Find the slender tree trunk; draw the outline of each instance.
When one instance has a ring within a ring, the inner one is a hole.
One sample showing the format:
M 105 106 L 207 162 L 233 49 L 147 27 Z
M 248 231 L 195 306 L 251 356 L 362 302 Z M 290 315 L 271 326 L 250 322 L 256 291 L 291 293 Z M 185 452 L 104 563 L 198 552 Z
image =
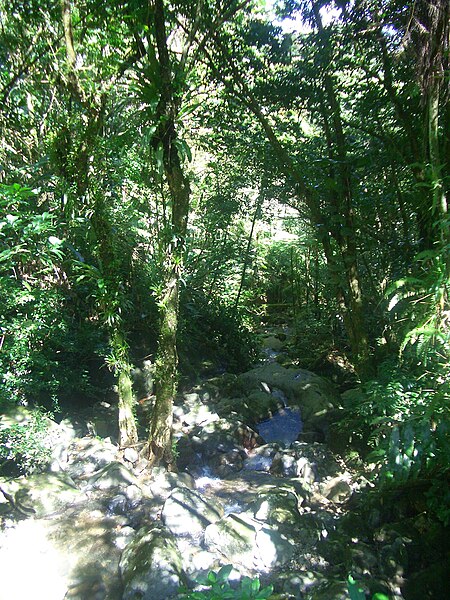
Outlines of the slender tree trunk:
M 170 466 L 173 462 L 171 442 L 173 415 L 173 403 L 177 388 L 177 373 L 178 363 L 177 342 L 180 281 L 183 270 L 183 255 L 189 210 L 190 190 L 189 182 L 183 170 L 177 146 L 175 142 L 177 137 L 175 123 L 178 112 L 178 99 L 173 86 L 172 72 L 167 43 L 164 4 L 164 0 L 155 0 L 154 26 L 161 80 L 160 99 L 157 109 L 158 125 L 152 143 L 154 149 L 162 148 L 164 173 L 168 185 L 171 203 L 171 233 L 166 246 L 166 272 L 165 285 L 160 304 L 160 332 L 156 363 L 156 399 L 151 418 L 148 451 L 149 460 L 151 465 L 163 462 Z
M 252 221 L 250 233 L 248 239 L 244 260 L 243 268 L 241 276 L 239 289 L 235 300 L 234 309 L 237 310 L 239 303 L 240 298 L 244 284 L 245 280 L 246 272 L 250 257 L 250 253 L 254 230 L 256 222 L 261 206 L 262 199 L 258 198 L 254 214 Z
M 137 428 L 134 413 L 134 400 L 130 375 L 131 365 L 126 337 L 119 315 L 120 305 L 117 299 L 120 295 L 121 279 L 115 268 L 120 261 L 113 243 L 113 233 L 106 211 L 104 191 L 98 181 L 93 179 L 89 169 L 90 157 L 100 136 L 106 105 L 106 95 L 102 95 L 97 105 L 93 102 L 88 102 L 78 79 L 76 68 L 76 55 L 74 43 L 70 0 L 61 0 L 62 19 L 67 57 L 68 79 L 68 88 L 84 108 L 88 116 L 88 125 L 85 130 L 84 140 L 78 149 L 77 164 L 78 172 L 62 175 L 66 177 L 71 175 L 76 179 L 68 182 L 75 185 L 78 197 L 82 198 L 89 193 L 93 200 L 93 213 L 91 221 L 98 245 L 98 256 L 109 299 L 113 306 L 102 307 L 110 311 L 115 309 L 116 317 L 113 323 L 108 325 L 108 331 L 114 366 L 114 373 L 117 379 L 119 443 L 121 447 L 136 444 L 138 440 Z
M 120 260 L 112 241 L 113 235 L 110 222 L 105 212 L 106 208 L 104 204 L 103 191 L 99 190 L 91 221 L 98 246 L 98 255 L 106 290 L 106 301 L 111 303 L 104 307 L 108 311 L 115 313 L 115 318 L 108 326 L 114 373 L 117 379 L 118 401 L 119 446 L 124 447 L 136 444 L 138 440 L 137 428 L 134 413 L 135 402 L 132 390 L 132 383 L 130 375 L 132 366 L 129 356 L 129 349 L 119 314 L 120 306 L 120 293 L 121 279 L 114 267 Z

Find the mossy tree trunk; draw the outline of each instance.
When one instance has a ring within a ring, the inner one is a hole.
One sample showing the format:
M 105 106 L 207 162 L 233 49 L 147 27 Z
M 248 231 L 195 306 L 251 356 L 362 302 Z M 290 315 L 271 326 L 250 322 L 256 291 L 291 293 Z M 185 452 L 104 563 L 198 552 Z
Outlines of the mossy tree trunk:
M 107 325 L 111 350 L 110 366 L 116 376 L 118 395 L 118 414 L 119 442 L 120 448 L 136 444 L 138 440 L 137 428 L 134 413 L 135 402 L 132 388 L 131 371 L 132 367 L 129 355 L 129 348 L 120 314 L 123 297 L 122 291 L 124 272 L 129 270 L 123 264 L 123 260 L 119 253 L 119 249 L 113 244 L 114 237 L 110 221 L 107 214 L 103 193 L 100 189 L 95 196 L 97 196 L 91 221 L 97 244 L 97 254 L 100 261 L 100 271 L 103 278 L 103 289 L 102 296 L 99 300 L 99 307 L 102 315 Z
M 152 145 L 155 151 L 162 150 L 164 175 L 168 187 L 171 207 L 170 235 L 166 237 L 165 258 L 165 279 L 160 301 L 160 330 L 156 363 L 156 399 L 151 418 L 148 451 L 149 460 L 151 465 L 162 462 L 170 466 L 172 462 L 172 446 L 171 442 L 173 413 L 173 403 L 177 388 L 178 359 L 177 342 L 180 284 L 183 267 L 183 257 L 189 210 L 190 188 L 188 179 L 184 173 L 177 143 L 176 120 L 178 115 L 181 92 L 176 92 L 168 48 L 164 4 L 163 0 L 154 0 L 154 28 L 160 74 L 160 98 L 157 109 L 157 128 L 152 141 Z
M 72 157 L 72 168 L 60 168 L 60 174 L 77 193 L 76 201 L 83 199 L 91 205 L 92 211 L 91 225 L 96 239 L 96 254 L 99 261 L 99 279 L 102 279 L 102 289 L 97 298 L 97 308 L 107 329 L 111 351 L 109 363 L 116 377 L 118 393 L 118 415 L 119 443 L 121 447 L 137 444 L 138 436 L 134 413 L 134 399 L 130 374 L 132 368 L 123 322 L 120 314 L 124 302 L 123 283 L 128 273 L 121 251 L 114 242 L 113 230 L 105 199 L 105 192 L 100 175 L 104 171 L 100 164 L 94 169 L 97 147 L 103 126 L 106 103 L 106 94 L 102 94 L 97 98 L 94 94 L 88 98 L 79 81 L 76 66 L 76 54 L 72 26 L 71 4 L 69 0 L 61 0 L 61 10 L 68 70 L 66 82 L 71 95 L 75 97 L 83 108 L 88 121 L 79 126 L 84 131 L 82 143 L 77 145 L 76 157 Z M 73 149 L 70 144 L 62 150 L 66 154 L 62 161 L 62 166 L 70 164 L 69 151 Z

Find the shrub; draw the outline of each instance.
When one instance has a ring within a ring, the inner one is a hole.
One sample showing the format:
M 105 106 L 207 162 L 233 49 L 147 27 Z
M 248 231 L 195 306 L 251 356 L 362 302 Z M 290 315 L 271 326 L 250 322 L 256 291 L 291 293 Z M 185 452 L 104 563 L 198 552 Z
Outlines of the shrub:
M 229 578 L 233 567 L 232 565 L 226 565 L 217 572 L 211 571 L 203 578 L 198 578 L 197 583 L 206 589 L 195 591 L 189 591 L 184 588 L 180 589 L 180 598 L 184 600 L 262 600 L 270 598 L 274 588 L 270 586 L 261 589 L 260 582 L 258 578 L 243 577 L 237 587 L 233 588 L 229 582 Z
M 51 455 L 51 441 L 49 437 L 50 424 L 49 419 L 50 414 L 40 407 L 36 407 L 33 411 L 24 411 L 23 419 L 20 422 L 14 423 L 0 430 L 0 470 L 8 464 L 12 463 L 19 472 L 27 475 L 35 471 L 41 470 L 49 463 Z

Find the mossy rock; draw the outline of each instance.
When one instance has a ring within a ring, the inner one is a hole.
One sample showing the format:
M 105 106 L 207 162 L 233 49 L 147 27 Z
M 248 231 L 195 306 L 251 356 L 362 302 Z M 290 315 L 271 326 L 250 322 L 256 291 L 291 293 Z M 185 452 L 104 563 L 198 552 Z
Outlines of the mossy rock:
M 182 568 L 182 560 L 174 538 L 168 529 L 160 526 L 155 526 L 148 529 L 144 528 L 139 531 L 134 539 L 123 551 L 119 566 L 124 586 L 123 600 L 154 600 L 158 598 L 168 599 L 176 596 L 179 586 L 186 583 L 186 578 Z

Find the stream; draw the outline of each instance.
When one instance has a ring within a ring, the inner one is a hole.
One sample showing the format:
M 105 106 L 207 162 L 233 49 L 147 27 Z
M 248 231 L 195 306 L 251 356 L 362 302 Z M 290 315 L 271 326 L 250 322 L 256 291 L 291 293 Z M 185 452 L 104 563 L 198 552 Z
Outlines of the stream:
M 53 428 L 55 459 L 49 472 L 13 481 L 0 480 L 2 490 L 15 499 L 15 508 L 0 494 L 0 564 L 2 581 L 0 600 L 168 600 L 177 597 L 178 587 L 183 580 L 193 585 L 197 577 L 225 564 L 234 564 L 233 579 L 237 581 L 244 575 L 260 577 L 265 586 L 271 582 L 280 598 L 330 600 L 345 597 L 348 571 L 368 583 L 372 580 L 394 600 L 401 599 L 401 544 L 385 534 L 384 546 L 388 548 L 380 565 L 380 548 L 372 548 L 365 537 L 340 529 L 340 521 L 348 517 L 347 502 L 368 483 L 350 469 L 321 442 L 302 442 L 303 435 L 320 438 L 321 431 L 311 428 L 323 423 L 323 414 L 336 404 L 337 395 L 328 382 L 305 370 L 280 367 L 271 354 L 269 361 L 225 384 L 223 378 L 211 379 L 181 395 L 174 411 L 179 473 L 168 473 L 159 467 L 148 473 L 145 462 L 133 448 L 121 452 L 111 439 L 86 434 L 72 426 L 69 419 Z M 382 569 L 393 562 L 400 567 L 387 575 Z M 261 415 L 253 429 L 245 422 L 254 421 L 256 413 Z M 113 423 L 115 408 L 104 409 Z

